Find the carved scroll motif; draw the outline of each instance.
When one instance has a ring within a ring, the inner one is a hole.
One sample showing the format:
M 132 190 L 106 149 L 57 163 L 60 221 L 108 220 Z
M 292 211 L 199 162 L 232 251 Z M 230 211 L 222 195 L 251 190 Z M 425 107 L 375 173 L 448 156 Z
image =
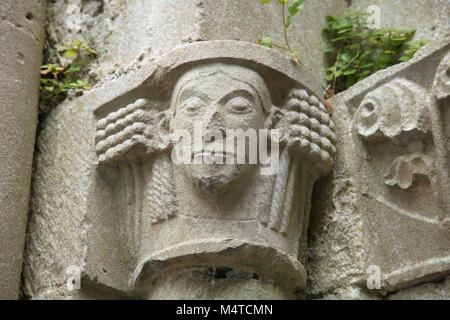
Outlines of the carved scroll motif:
M 380 87 L 367 95 L 363 100 L 355 115 L 355 126 L 360 136 L 364 139 L 371 142 L 376 142 L 388 139 L 396 141 L 411 137 L 423 136 L 429 132 L 429 123 L 427 109 L 428 101 L 426 91 L 420 86 L 406 79 L 396 79 Z
M 412 153 L 412 154 L 400 156 L 394 159 L 389 173 L 386 177 L 385 183 L 390 186 L 394 186 L 396 185 L 403 189 L 409 189 L 413 184 L 416 176 L 421 175 L 427 177 L 433 185 L 436 183 L 436 177 L 435 179 L 433 158 L 431 156 L 420 153 Z

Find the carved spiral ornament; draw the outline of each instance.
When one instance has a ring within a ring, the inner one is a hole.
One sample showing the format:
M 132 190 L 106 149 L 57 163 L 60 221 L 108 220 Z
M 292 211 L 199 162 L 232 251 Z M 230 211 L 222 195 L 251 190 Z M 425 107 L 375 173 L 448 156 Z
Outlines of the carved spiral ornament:
M 417 84 L 405 79 L 396 79 L 378 88 L 372 92 L 366 95 L 356 112 L 355 119 L 355 127 L 360 136 L 364 139 L 373 142 L 381 141 L 387 139 L 393 139 L 405 137 L 416 134 L 426 134 L 429 130 L 429 124 L 427 112 L 427 95 L 425 90 Z

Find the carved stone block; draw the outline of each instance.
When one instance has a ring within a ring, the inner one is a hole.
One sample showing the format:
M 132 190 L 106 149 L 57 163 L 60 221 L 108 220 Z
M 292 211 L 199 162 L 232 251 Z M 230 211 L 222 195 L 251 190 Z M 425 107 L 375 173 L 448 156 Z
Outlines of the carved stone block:
M 335 98 L 336 112 L 333 117 L 340 117 L 337 132 L 347 132 L 345 126 L 349 126 L 348 137 L 343 137 L 348 143 L 340 144 L 336 176 L 343 170 L 354 173 L 352 180 L 357 187 L 355 194 L 355 214 L 361 215 L 364 259 L 363 273 L 371 265 L 378 266 L 382 273 L 381 293 L 386 293 L 429 280 L 441 278 L 450 273 L 450 231 L 448 143 L 448 88 L 445 84 L 448 79 L 448 59 L 449 41 L 445 40 L 430 45 L 422 49 L 413 60 L 379 72 L 358 84 Z M 365 288 L 367 274 L 362 274 L 358 284 Z

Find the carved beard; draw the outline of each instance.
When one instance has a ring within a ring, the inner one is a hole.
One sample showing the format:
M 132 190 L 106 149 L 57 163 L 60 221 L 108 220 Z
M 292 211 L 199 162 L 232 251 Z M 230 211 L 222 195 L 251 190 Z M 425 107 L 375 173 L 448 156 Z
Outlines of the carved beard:
M 242 183 L 243 180 L 256 165 L 242 164 L 190 164 L 185 167 L 183 171 L 187 176 L 197 190 L 204 195 L 213 197 L 227 194 L 236 189 L 236 185 Z
M 228 183 L 224 182 L 225 178 L 224 176 L 220 176 L 216 177 L 194 177 L 192 181 L 197 190 L 203 194 L 214 197 L 227 194 L 229 191 Z

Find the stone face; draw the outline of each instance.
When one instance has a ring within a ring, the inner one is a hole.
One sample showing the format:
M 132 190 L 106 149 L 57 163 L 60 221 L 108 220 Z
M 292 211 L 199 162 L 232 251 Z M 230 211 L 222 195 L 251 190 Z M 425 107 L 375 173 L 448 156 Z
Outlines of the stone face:
M 0 227 L 0 299 L 18 299 L 19 289 L 28 205 L 34 143 L 37 119 L 37 112 L 39 85 L 39 71 L 43 38 L 43 17 L 44 5 L 43 1 L 36 1 L 3 1 L 0 5 L 0 53 L 1 83 L 0 94 L 2 98 L 0 124 L 0 216 L 2 220 Z
M 311 249 L 314 258 L 315 250 L 327 248 L 338 255 L 339 263 L 331 267 L 328 260 L 317 260 L 310 265 L 310 273 L 317 272 L 312 278 L 318 282 L 311 288 L 311 296 L 319 295 L 337 288 L 358 287 L 375 295 L 377 291 L 367 291 L 368 266 L 378 266 L 381 272 L 381 287 L 378 292 L 385 294 L 416 284 L 439 278 L 449 273 L 450 253 L 449 223 L 448 154 L 447 119 L 441 115 L 448 106 L 447 98 L 436 99 L 436 84 L 440 84 L 450 46 L 448 40 L 437 41 L 422 49 L 413 60 L 379 72 L 334 98 L 335 111 L 333 115 L 339 140 L 337 161 L 334 174 L 335 178 L 323 197 L 328 196 L 332 199 L 312 210 L 330 210 L 324 217 L 334 219 L 325 224 L 330 230 L 323 228 L 324 221 L 312 220 L 314 245 Z M 324 245 L 328 233 L 343 229 L 353 234 L 351 242 L 340 241 Z M 336 283 L 327 287 L 316 278 L 334 278 L 337 273 Z

